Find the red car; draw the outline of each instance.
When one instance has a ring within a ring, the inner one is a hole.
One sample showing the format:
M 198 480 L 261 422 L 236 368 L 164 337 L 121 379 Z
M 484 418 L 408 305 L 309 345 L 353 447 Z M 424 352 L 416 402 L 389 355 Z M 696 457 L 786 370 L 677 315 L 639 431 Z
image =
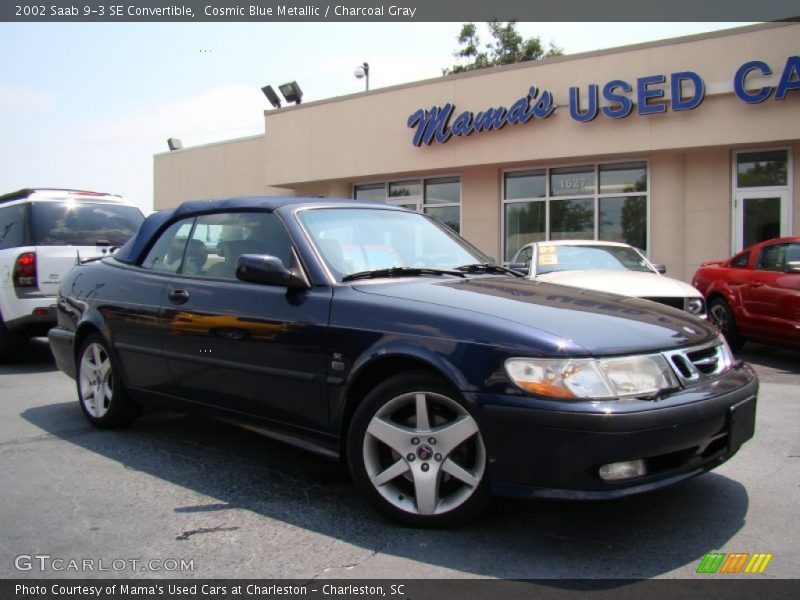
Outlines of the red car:
M 773 239 L 753 245 L 725 261 L 705 261 L 694 275 L 692 283 L 706 298 L 709 318 L 719 326 L 733 349 L 738 349 L 748 340 L 792 348 L 800 350 L 800 236 Z

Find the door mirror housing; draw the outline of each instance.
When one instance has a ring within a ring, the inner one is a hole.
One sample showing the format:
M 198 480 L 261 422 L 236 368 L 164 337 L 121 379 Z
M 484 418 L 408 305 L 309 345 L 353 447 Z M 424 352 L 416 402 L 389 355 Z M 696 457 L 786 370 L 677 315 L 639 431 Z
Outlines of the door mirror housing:
M 653 263 L 653 266 L 659 274 L 666 274 L 667 270 L 666 265 L 662 264 Z
M 528 275 L 530 271 L 528 263 L 522 262 L 517 263 L 510 263 L 509 268 L 513 270 L 521 273 L 525 275 Z
M 785 272 L 791 274 L 800 274 L 800 261 L 786 261 Z
M 260 284 L 286 287 L 290 289 L 302 290 L 310 288 L 310 283 L 298 265 L 296 257 L 293 252 L 293 267 L 288 269 L 281 259 L 275 256 L 269 255 L 243 254 L 237 259 L 236 274 L 237 279 L 247 282 Z

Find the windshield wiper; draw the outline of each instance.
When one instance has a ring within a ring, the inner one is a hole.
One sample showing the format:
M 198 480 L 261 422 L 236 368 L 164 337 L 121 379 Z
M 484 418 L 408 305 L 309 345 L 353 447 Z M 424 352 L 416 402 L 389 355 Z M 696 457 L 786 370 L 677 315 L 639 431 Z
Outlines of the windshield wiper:
M 449 270 L 420 267 L 392 267 L 390 268 L 376 269 L 358 272 L 346 275 L 342 279 L 343 282 L 359 279 L 363 279 L 389 277 L 400 277 L 430 275 L 448 275 L 460 277 L 465 277 L 464 273 L 458 270 Z
M 457 270 L 466 273 L 505 273 L 513 275 L 517 277 L 524 277 L 524 275 L 511 269 L 490 263 L 476 263 L 472 264 L 469 264 L 456 267 Z

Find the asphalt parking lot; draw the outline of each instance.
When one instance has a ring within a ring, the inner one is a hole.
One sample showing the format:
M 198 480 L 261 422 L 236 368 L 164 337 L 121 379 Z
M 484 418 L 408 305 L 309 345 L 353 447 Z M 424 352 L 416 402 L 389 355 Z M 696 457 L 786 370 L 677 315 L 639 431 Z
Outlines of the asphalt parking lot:
M 150 415 L 123 432 L 101 432 L 86 424 L 76 400 L 74 382 L 57 370 L 44 340 L 35 340 L 20 360 L 0 367 L 0 524 L 0 578 L 82 577 L 319 578 L 693 578 L 699 562 L 708 551 L 774 553 L 763 578 L 791 578 L 800 571 L 800 353 L 751 344 L 739 356 L 754 365 L 761 379 L 756 435 L 733 459 L 715 471 L 666 490 L 623 500 L 593 503 L 497 501 L 489 513 L 464 528 L 446 531 L 413 530 L 390 524 L 373 513 L 342 471 L 326 460 L 233 427 L 177 415 Z M 86 559 L 95 561 L 92 570 L 55 570 Z M 50 555 L 50 559 L 17 559 L 21 556 Z M 100 559 L 109 571 L 97 571 Z

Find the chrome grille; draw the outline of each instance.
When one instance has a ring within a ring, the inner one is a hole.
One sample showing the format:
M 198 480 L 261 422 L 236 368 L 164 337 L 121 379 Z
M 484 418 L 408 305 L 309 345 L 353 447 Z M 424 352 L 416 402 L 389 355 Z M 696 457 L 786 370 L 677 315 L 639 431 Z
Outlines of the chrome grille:
M 663 352 L 670 365 L 682 382 L 686 384 L 697 383 L 714 377 L 721 374 L 730 369 L 733 363 L 733 358 L 729 349 L 723 341 L 717 340 L 711 344 Z

